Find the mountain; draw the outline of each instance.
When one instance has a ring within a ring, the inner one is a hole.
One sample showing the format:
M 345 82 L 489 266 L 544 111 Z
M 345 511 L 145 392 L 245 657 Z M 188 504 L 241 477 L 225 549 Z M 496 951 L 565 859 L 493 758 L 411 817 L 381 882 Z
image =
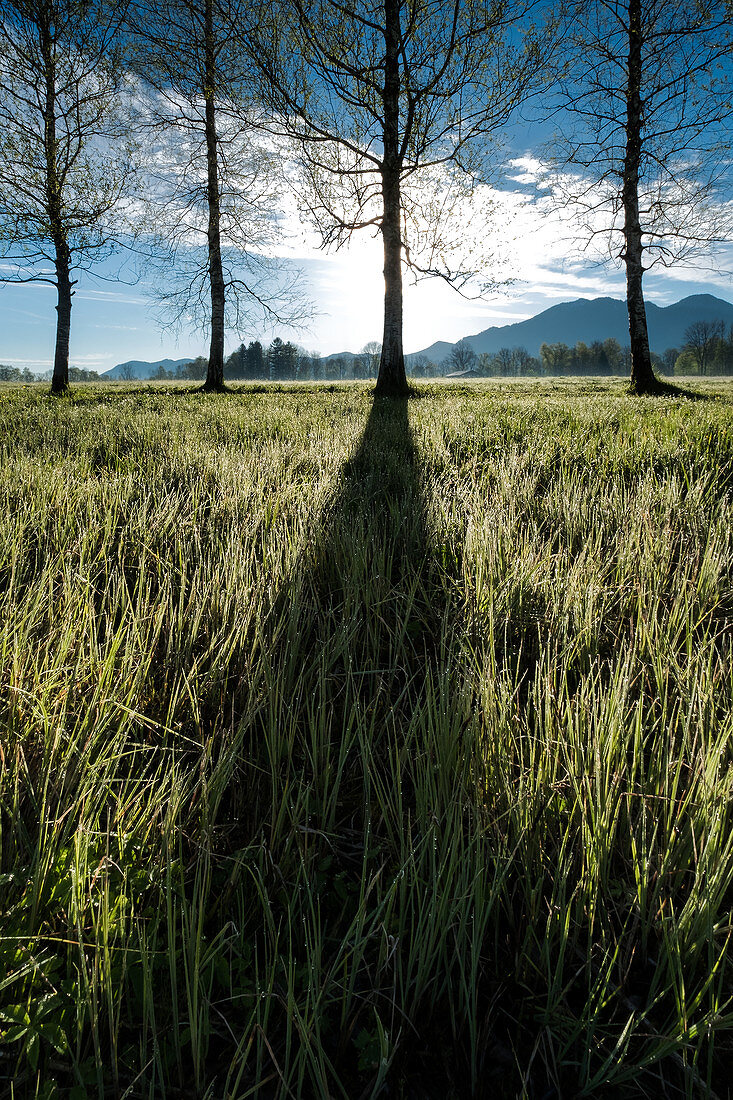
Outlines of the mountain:
M 406 358 L 411 359 L 416 355 L 424 355 L 430 360 L 435 363 L 441 363 L 448 357 L 454 345 L 445 341 L 437 341 L 422 352 L 412 353 Z M 499 328 L 486 330 L 488 333 L 494 331 L 499 332 L 503 330 Z M 468 337 L 469 342 L 479 337 Z
M 153 379 L 160 365 L 169 371 L 175 371 L 178 367 L 183 366 L 191 362 L 193 357 L 189 356 L 185 358 L 176 360 L 166 359 L 154 362 L 140 361 L 129 361 L 115 366 L 102 374 L 101 378 L 106 380 L 123 379 L 129 377 L 140 380 Z
M 321 356 L 321 363 L 328 363 L 338 359 L 351 360 L 359 353 L 345 351 L 338 353 L 332 353 L 326 356 Z
M 477 334 L 466 337 L 466 342 L 478 353 L 495 353 L 501 348 L 525 347 L 529 353 L 537 356 L 542 343 L 563 343 L 573 347 L 579 340 L 588 344 L 614 337 L 623 347 L 629 344 L 628 321 L 625 301 L 605 297 L 591 300 L 582 299 L 553 306 L 532 318 L 509 325 L 489 328 Z M 710 321 L 722 319 L 727 327 L 733 324 L 733 304 L 709 294 L 690 296 L 670 306 L 662 307 L 647 302 L 647 317 L 651 349 L 661 354 L 668 347 L 682 347 L 685 331 L 694 321 Z M 443 363 L 454 345 L 439 341 L 419 353 L 437 363 Z

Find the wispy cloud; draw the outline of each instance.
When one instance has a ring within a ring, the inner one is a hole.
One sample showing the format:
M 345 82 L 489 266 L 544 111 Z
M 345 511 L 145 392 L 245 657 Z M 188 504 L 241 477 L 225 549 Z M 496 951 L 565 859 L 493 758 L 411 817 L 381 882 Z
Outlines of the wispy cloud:
M 141 331 L 140 327 L 136 325 L 112 324 L 99 324 L 95 323 L 90 326 L 91 328 L 104 331 L 112 331 L 137 332 Z
M 583 253 L 579 221 L 559 201 L 564 184 L 542 160 L 529 154 L 509 162 L 503 186 L 478 188 L 459 225 L 486 282 L 493 278 L 495 286 L 481 298 L 463 299 L 441 281 L 405 282 L 405 347 L 411 352 L 439 340 L 455 340 L 489 327 L 521 321 L 559 302 L 582 297 L 624 297 L 623 267 Z M 381 240 L 368 230 L 356 234 L 347 248 L 329 255 L 319 250 L 317 234 L 300 216 L 292 199 L 282 219 L 284 234 L 280 253 L 304 266 L 318 314 L 306 333 L 286 329 L 234 332 L 230 343 L 278 335 L 327 353 L 361 348 L 368 340 L 381 338 L 383 291 Z M 148 315 L 147 283 L 99 286 L 84 278 L 78 287 L 72 332 L 72 363 L 101 370 L 127 359 L 153 359 L 206 352 L 201 334 L 185 339 L 182 353 L 170 331 L 161 335 Z M 0 289 L 3 329 L 0 362 L 46 370 L 52 361 L 42 353 L 52 346 L 55 318 L 52 287 L 41 285 Z M 718 257 L 714 268 L 705 261 L 679 263 L 670 269 L 654 268 L 645 276 L 649 300 L 664 305 L 703 289 L 729 299 L 733 291 L 733 248 L 730 244 Z M 49 298 L 31 298 L 39 289 Z M 478 282 L 466 292 L 478 293 Z
M 144 297 L 131 295 L 127 292 L 117 290 L 107 291 L 92 289 L 85 289 L 75 294 L 75 299 L 83 301 L 89 301 L 108 304 L 120 304 L 146 306 L 150 300 Z
M 7 306 L 0 300 L 0 311 L 9 314 L 11 318 L 26 317 L 33 320 L 43 322 L 47 320 L 47 315 L 41 314 L 27 310 L 18 308 L 17 306 Z
M 0 356 L 0 360 L 6 365 L 21 368 L 26 368 L 40 370 L 50 369 L 52 365 L 52 360 L 45 359 L 20 358 L 9 356 Z

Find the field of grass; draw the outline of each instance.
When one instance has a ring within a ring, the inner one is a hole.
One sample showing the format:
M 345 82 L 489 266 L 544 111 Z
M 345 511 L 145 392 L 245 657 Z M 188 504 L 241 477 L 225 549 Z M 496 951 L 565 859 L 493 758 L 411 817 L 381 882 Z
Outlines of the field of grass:
M 697 384 L 705 399 L 631 399 L 621 383 L 584 381 L 425 385 L 414 399 L 373 401 L 368 386 L 251 388 L 215 397 L 162 387 L 86 387 L 58 400 L 30 389 L 0 389 L 0 1095 L 44 1097 L 409 1099 L 730 1096 L 733 1059 L 733 531 L 733 383 Z

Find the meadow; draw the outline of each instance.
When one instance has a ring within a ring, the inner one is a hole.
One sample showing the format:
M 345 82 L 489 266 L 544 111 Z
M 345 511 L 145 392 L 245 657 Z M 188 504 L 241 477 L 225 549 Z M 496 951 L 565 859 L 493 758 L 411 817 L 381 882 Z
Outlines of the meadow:
M 410 400 L 374 399 L 368 385 L 248 387 L 220 396 L 161 386 L 87 386 L 57 400 L 34 388 L 0 387 L 0 1095 L 38 1098 L 321 1098 L 419 1100 L 496 1097 L 730 1097 L 733 1060 L 733 596 L 733 382 L 696 382 L 699 398 L 630 398 L 622 382 L 585 380 L 424 384 Z

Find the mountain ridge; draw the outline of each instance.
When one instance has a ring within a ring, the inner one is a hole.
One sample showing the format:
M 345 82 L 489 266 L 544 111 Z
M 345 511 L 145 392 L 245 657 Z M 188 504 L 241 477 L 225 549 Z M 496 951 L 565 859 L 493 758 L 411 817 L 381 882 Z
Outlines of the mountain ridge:
M 593 299 L 581 298 L 556 304 L 530 318 L 502 326 L 494 326 L 462 338 L 478 353 L 494 354 L 502 348 L 525 347 L 531 355 L 537 356 L 542 343 L 563 343 L 571 347 L 580 341 L 588 343 L 614 338 L 623 346 L 628 346 L 628 321 L 625 300 L 605 296 Z M 705 293 L 686 297 L 665 307 L 647 302 L 647 316 L 651 350 L 661 354 L 666 348 L 683 346 L 685 330 L 695 321 L 723 320 L 726 326 L 733 326 L 733 302 Z M 100 375 L 107 380 L 123 377 L 130 368 L 133 378 L 140 380 L 151 379 L 161 365 L 170 372 L 192 361 L 190 357 L 175 360 L 167 358 L 153 362 L 134 360 L 119 364 Z M 405 358 L 410 362 L 422 355 L 439 365 L 447 360 L 456 342 L 439 340 L 420 351 L 408 353 Z M 357 352 L 340 352 L 321 357 L 324 364 L 340 357 L 354 357 Z
M 158 368 L 162 366 L 169 371 L 174 371 L 179 367 L 190 363 L 194 357 L 189 356 L 182 359 L 175 360 L 168 358 L 153 362 L 137 360 L 132 360 L 118 364 L 101 374 L 100 377 L 107 380 L 123 378 L 128 367 L 131 371 L 133 378 L 139 380 L 147 380 L 153 377 Z
M 580 341 L 588 343 L 614 338 L 623 346 L 629 345 L 628 320 L 625 300 L 607 297 L 593 299 L 581 298 L 551 306 L 533 317 L 504 326 L 493 326 L 463 338 L 477 354 L 486 353 L 493 354 L 501 348 L 525 347 L 530 354 L 537 356 L 542 343 L 564 343 L 571 347 Z M 684 341 L 684 332 L 693 321 L 722 319 L 727 325 L 733 325 L 733 303 L 710 294 L 689 295 L 665 307 L 647 302 L 647 318 L 651 349 L 661 354 L 668 347 L 681 347 Z M 410 360 L 421 354 L 439 364 L 447 359 L 455 343 L 437 341 L 426 348 L 410 354 Z

